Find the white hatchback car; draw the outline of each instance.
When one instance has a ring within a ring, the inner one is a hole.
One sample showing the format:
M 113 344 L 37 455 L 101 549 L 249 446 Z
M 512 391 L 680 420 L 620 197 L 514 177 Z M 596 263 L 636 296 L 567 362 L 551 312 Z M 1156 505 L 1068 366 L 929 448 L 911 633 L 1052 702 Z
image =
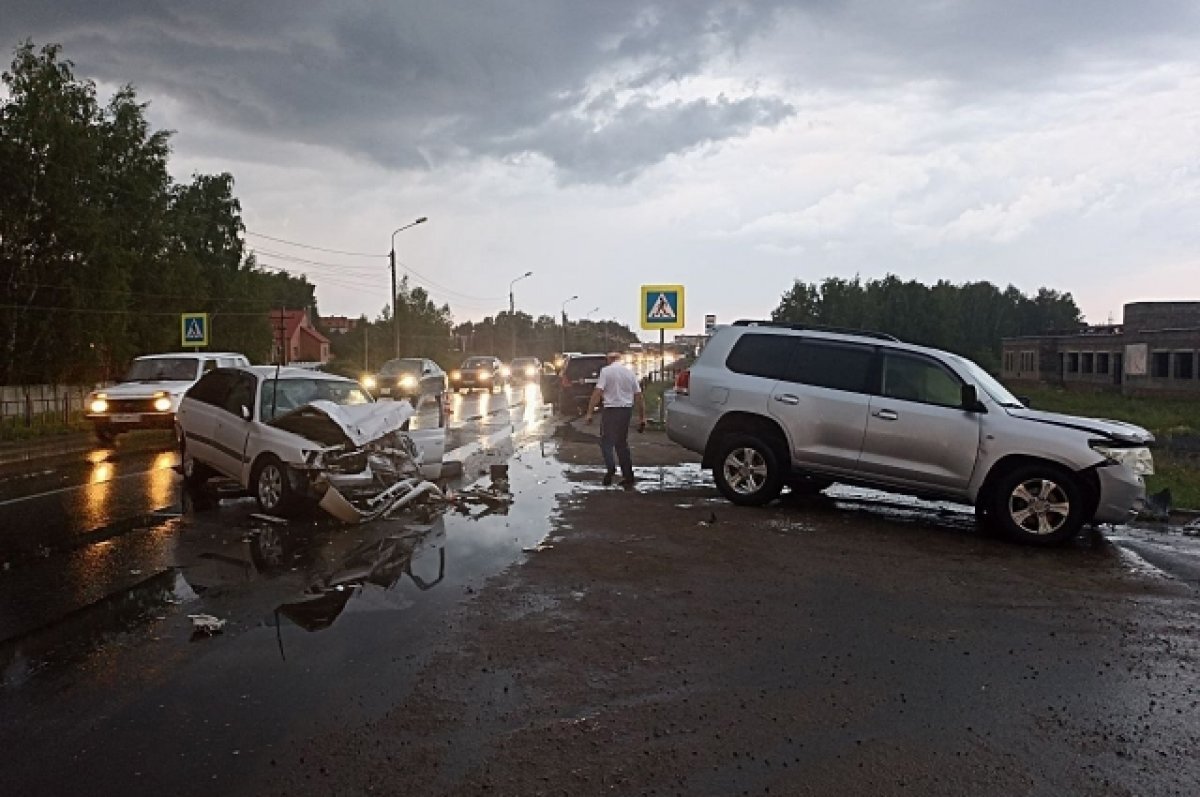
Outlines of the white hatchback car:
M 185 392 L 206 373 L 218 367 L 248 366 L 249 362 L 243 354 L 229 352 L 198 352 L 147 355 L 135 358 L 126 374 L 115 385 L 92 392 L 87 398 L 85 416 L 92 424 L 99 439 L 108 442 L 121 432 L 146 428 L 172 429 L 176 411 Z
M 220 474 L 234 480 L 256 498 L 263 511 L 274 514 L 285 513 L 303 498 L 320 498 L 323 487 L 340 476 L 354 478 L 370 472 L 365 452 L 361 458 L 353 456 L 374 446 L 388 448 L 411 441 L 421 477 L 438 479 L 445 446 L 445 420 L 441 402 L 434 396 L 418 398 L 415 408 L 407 402 L 376 402 L 357 382 L 338 376 L 297 368 L 255 366 L 236 368 L 219 368 L 205 375 L 184 397 L 179 406 L 176 423 L 184 480 L 194 487 Z M 358 465 L 329 467 L 335 455 Z

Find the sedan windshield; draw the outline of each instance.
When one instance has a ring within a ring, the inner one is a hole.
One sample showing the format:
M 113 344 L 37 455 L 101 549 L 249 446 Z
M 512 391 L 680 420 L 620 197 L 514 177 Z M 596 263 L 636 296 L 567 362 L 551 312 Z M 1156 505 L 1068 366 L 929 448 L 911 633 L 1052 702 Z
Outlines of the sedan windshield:
M 192 381 L 197 379 L 199 362 L 197 358 L 163 357 L 165 358 L 151 358 L 135 360 L 121 382 L 155 381 Z
M 403 374 L 414 374 L 422 372 L 422 361 L 413 359 L 400 359 L 387 361 L 381 368 L 380 374 L 386 376 L 393 376 Z
M 371 399 L 356 382 L 338 380 L 314 378 L 310 379 L 268 379 L 263 382 L 260 392 L 260 403 L 262 420 L 267 421 L 305 405 L 313 401 L 324 400 L 340 405 L 355 405 L 369 403 Z
M 491 367 L 493 364 L 493 359 L 489 357 L 473 357 L 467 359 L 463 364 L 462 368 L 478 368 Z

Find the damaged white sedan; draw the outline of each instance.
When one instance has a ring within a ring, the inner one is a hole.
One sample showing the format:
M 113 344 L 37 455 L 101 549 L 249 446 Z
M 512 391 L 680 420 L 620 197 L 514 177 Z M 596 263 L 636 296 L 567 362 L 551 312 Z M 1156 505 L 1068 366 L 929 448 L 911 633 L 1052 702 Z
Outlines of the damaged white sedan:
M 394 496 L 425 480 L 439 478 L 445 445 L 445 417 L 441 396 L 418 396 L 415 407 L 407 401 L 377 402 L 354 380 L 303 369 L 269 366 L 213 369 L 185 394 L 177 413 L 176 430 L 183 476 L 190 487 L 199 486 L 213 476 L 227 476 L 256 498 L 261 510 L 272 515 L 284 514 L 304 500 L 319 501 L 329 511 L 344 518 L 353 510 L 364 518 L 379 512 L 380 495 Z

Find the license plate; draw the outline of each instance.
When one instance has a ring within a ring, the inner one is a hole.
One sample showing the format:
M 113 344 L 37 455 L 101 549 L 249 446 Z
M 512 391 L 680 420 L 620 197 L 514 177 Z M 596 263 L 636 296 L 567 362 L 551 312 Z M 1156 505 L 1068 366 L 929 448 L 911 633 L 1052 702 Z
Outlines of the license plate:
M 392 391 L 391 388 L 385 387 L 380 389 L 380 393 L 384 395 L 390 395 Z
M 136 423 L 141 421 L 141 415 L 136 413 L 132 414 L 115 414 L 111 416 L 111 421 L 117 423 Z

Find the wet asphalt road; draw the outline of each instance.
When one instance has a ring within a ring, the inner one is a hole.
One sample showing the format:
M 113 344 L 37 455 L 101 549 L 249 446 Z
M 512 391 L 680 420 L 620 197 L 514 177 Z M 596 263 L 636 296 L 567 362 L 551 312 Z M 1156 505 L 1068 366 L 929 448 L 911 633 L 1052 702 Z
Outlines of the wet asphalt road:
M 378 721 L 421 686 L 422 673 L 439 642 L 453 632 L 453 609 L 507 567 L 535 555 L 570 496 L 591 490 L 546 451 L 551 422 L 536 396 L 471 395 L 455 397 L 450 446 L 463 456 L 463 483 L 479 478 L 490 464 L 509 463 L 515 502 L 503 515 L 480 509 L 425 518 L 415 515 L 347 530 L 316 517 L 281 525 L 256 521 L 252 499 L 230 497 L 214 506 L 196 508 L 180 493 L 172 451 L 119 446 L 0 474 L 0 741 L 0 778 L 7 792 L 26 794 L 251 793 L 323 733 Z M 1125 569 L 1172 586 L 1135 599 L 1173 602 L 1193 612 L 1200 583 L 1200 540 L 1177 533 L 1123 527 L 1102 537 Z M 809 522 L 858 530 L 879 524 L 976 537 L 971 515 L 961 509 L 836 488 L 829 513 Z M 641 469 L 647 490 L 690 505 L 711 500 L 713 492 L 706 475 L 667 466 Z M 220 638 L 191 640 L 189 614 L 210 613 L 229 622 Z M 870 676 L 871 662 L 840 661 L 835 633 L 826 652 L 846 677 Z M 1033 604 L 1042 599 L 1036 582 L 1023 575 L 1007 586 L 1016 601 Z M 1197 663 L 1194 648 L 1180 653 L 1181 694 L 1193 694 Z M 1084 649 L 1078 666 L 1105 669 L 1106 653 Z M 896 607 L 903 614 L 937 606 L 936 583 L 920 607 Z M 1042 553 L 993 548 L 1001 554 L 1054 562 Z M 1194 696 L 1181 721 L 1189 730 L 1199 712 Z

